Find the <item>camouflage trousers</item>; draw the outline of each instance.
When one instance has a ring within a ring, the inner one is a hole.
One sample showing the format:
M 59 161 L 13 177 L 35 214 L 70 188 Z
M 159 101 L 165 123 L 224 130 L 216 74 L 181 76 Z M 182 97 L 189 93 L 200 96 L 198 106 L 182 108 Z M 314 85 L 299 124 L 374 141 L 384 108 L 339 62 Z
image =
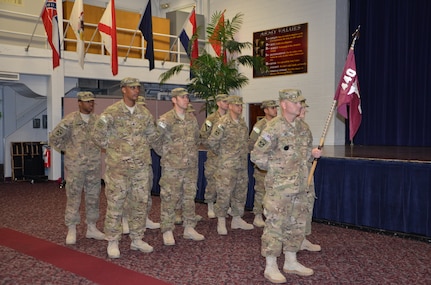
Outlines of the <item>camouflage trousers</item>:
M 248 188 L 248 169 L 238 169 L 222 168 L 224 169 L 219 169 L 215 175 L 216 183 L 217 195 L 217 199 L 214 208 L 215 215 L 218 217 L 226 217 L 227 213 L 229 207 L 231 207 L 231 215 L 235 217 L 236 216 L 243 216 L 246 200 Z
M 295 194 L 271 193 L 272 191 L 268 189 L 264 199 L 264 214 L 266 218 L 264 230 L 261 239 L 261 253 L 263 257 L 272 256 L 278 256 L 283 252 L 289 251 L 292 252 L 297 252 L 304 238 L 305 226 L 308 210 L 307 196 L 306 192 L 302 192 Z
M 152 207 L 152 202 L 151 191 L 153 184 L 153 172 L 151 166 L 150 168 L 150 176 L 148 181 L 149 183 L 148 188 L 149 186 L 150 191 L 148 191 L 148 196 L 147 211 L 147 215 L 148 217 Z M 123 217 L 129 220 L 130 215 L 130 211 L 128 203 L 127 199 L 123 207 Z
M 66 187 L 66 193 L 67 199 L 65 213 L 65 226 L 75 225 L 80 223 L 80 208 L 82 192 L 85 194 L 85 206 L 86 224 L 95 224 L 99 218 L 99 208 L 101 185 L 100 168 L 93 170 L 84 169 L 74 170 L 68 168 L 67 182 Z
M 214 176 L 217 170 L 216 163 L 216 158 L 213 157 L 209 157 L 205 162 L 204 173 L 206 180 L 206 186 L 204 195 L 205 203 L 213 202 L 213 204 L 216 200 L 216 182 Z
M 253 176 L 255 179 L 254 192 L 255 190 L 254 197 L 254 201 L 253 212 L 255 215 L 262 214 L 263 212 L 263 200 L 265 193 L 265 189 L 264 182 L 267 171 L 262 170 L 258 169 L 260 168 L 254 167 L 254 172 Z
M 138 168 L 130 168 L 126 166 L 118 167 L 113 167 L 107 166 L 105 173 L 105 192 L 107 199 L 107 207 L 105 221 L 105 226 L 104 230 L 107 241 L 120 240 L 122 232 L 122 225 L 121 221 L 125 204 L 129 213 L 129 226 L 130 232 L 129 236 L 131 240 L 142 239 L 144 236 L 147 214 L 147 206 L 151 182 L 152 174 L 150 165 L 145 165 Z
M 195 200 L 197 188 L 197 177 L 198 173 L 196 168 L 175 169 L 169 168 L 162 168 L 162 174 L 159 182 L 160 186 L 161 210 L 161 229 L 162 233 L 169 231 L 173 231 L 175 227 L 175 210 L 178 209 L 177 204 L 182 202 L 182 218 L 184 226 L 190 226 L 194 228 L 196 226 L 195 213 Z
M 308 212 L 306 220 L 305 234 L 306 236 L 311 234 L 311 226 L 313 211 L 316 196 L 315 195 L 315 190 L 313 182 L 309 187 L 309 189 L 307 192 L 307 198 Z

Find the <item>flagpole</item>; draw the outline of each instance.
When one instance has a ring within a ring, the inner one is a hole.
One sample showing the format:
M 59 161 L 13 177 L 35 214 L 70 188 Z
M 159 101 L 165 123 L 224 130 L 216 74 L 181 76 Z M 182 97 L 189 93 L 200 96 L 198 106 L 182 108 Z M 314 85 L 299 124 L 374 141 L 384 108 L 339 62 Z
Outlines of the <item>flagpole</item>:
M 324 127 L 322 133 L 321 137 L 319 142 L 318 149 L 322 149 L 323 148 L 326 135 L 331 120 L 333 115 L 333 113 L 337 104 L 337 100 L 334 100 L 332 105 L 328 116 Z M 311 169 L 310 170 L 307 182 L 308 186 L 310 186 L 312 181 L 317 164 L 318 159 L 314 158 Z M 359 38 L 359 34 L 360 24 L 352 35 L 353 39 L 349 49 L 352 49 L 353 51 L 356 40 Z
M 64 34 L 65 35 L 66 35 L 66 34 L 70 25 L 69 19 L 65 29 Z M 62 42 L 62 44 L 60 48 L 61 49 L 63 48 L 66 37 L 66 36 L 65 37 L 64 35 Z
M 25 49 L 25 50 L 27 53 L 31 44 L 37 27 L 43 11 L 45 9 L 47 0 L 45 0 L 42 8 L 36 23 L 33 31 L 29 42 L 26 48 Z
M 91 45 L 91 43 L 92 43 L 95 36 L 98 30 L 99 30 L 97 26 L 96 27 L 96 28 L 90 40 L 89 44 L 88 44 L 84 54 L 84 58 L 88 50 Z M 103 46 L 103 41 L 101 42 L 102 44 Z
M 126 62 L 131 49 L 131 47 L 135 38 L 137 31 L 144 15 L 144 11 L 143 13 L 142 11 L 140 19 L 135 30 L 133 35 L 125 57 L 123 60 L 123 62 Z
M 168 52 L 167 53 L 167 54 L 162 62 L 161 66 L 162 65 L 163 67 L 165 63 L 168 58 L 170 53 L 172 49 L 178 41 L 178 37 L 179 39 L 178 35 L 175 40 L 171 46 Z

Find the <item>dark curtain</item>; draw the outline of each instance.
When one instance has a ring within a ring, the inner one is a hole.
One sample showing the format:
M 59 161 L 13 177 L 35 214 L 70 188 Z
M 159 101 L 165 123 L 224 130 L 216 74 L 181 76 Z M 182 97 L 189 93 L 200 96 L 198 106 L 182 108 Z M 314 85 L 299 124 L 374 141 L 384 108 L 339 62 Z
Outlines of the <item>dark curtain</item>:
M 317 165 L 315 175 L 316 197 L 313 214 L 314 218 L 348 224 L 395 232 L 400 232 L 417 235 L 431 237 L 431 194 L 429 190 L 431 186 L 431 164 L 427 163 L 381 160 L 328 158 L 322 157 Z
M 431 146 L 431 22 L 431 0 L 350 0 L 350 33 L 354 32 L 358 25 L 361 25 L 360 38 L 356 41 L 355 50 L 358 77 L 360 86 L 362 113 L 362 123 L 353 141 L 357 145 L 427 146 Z

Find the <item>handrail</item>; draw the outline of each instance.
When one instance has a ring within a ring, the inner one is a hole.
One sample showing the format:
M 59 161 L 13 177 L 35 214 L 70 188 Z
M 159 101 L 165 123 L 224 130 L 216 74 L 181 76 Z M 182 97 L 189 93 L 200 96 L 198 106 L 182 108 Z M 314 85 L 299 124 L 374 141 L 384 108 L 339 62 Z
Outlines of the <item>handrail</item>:
M 166 49 L 154 49 L 155 52 L 160 52 L 165 54 L 169 54 L 171 56 L 167 56 L 166 61 L 181 63 L 183 58 L 187 58 L 187 53 L 181 50 L 181 45 L 177 44 L 175 49 L 170 50 Z M 141 46 L 134 46 L 133 43 L 130 47 L 131 50 L 141 51 L 142 59 L 144 58 L 145 47 L 144 46 L 144 40 L 141 31 L 139 30 L 128 29 L 128 28 L 117 27 L 117 31 L 132 34 L 138 32 L 141 34 Z M 6 14 L 9 16 L 18 16 L 37 20 L 39 17 L 35 15 L 29 14 L 8 10 L 0 9 L 0 14 Z M 0 29 L 0 33 L 15 35 L 24 38 L 29 38 L 33 35 L 29 33 Z M 178 36 L 166 34 L 157 33 L 153 33 L 154 36 L 158 36 L 166 38 L 169 38 L 169 43 L 173 39 L 179 43 Z M 99 46 L 101 47 L 100 54 L 105 55 L 105 50 L 102 42 L 98 42 L 84 41 L 85 45 L 89 44 Z M 64 43 L 73 43 L 78 41 L 73 37 L 67 37 L 67 29 L 64 32 Z M 87 27 L 97 28 L 97 24 L 84 22 L 84 26 Z M 46 39 L 46 34 L 42 35 L 39 33 L 32 36 L 42 39 Z M 69 27 L 69 20 L 63 18 L 63 23 L 67 24 L 68 29 Z M 129 45 L 118 45 L 119 48 L 129 48 Z M 49 45 L 45 45 L 46 48 L 49 49 Z M 62 45 L 62 49 L 64 50 L 64 45 Z M 171 60 L 174 56 L 175 60 Z
M 3 13 L 9 15 L 13 14 L 14 15 L 22 16 L 30 18 L 35 18 L 36 20 L 39 16 L 32 14 L 23 13 L 10 10 L 8 10 L 0 9 L 0 13 Z

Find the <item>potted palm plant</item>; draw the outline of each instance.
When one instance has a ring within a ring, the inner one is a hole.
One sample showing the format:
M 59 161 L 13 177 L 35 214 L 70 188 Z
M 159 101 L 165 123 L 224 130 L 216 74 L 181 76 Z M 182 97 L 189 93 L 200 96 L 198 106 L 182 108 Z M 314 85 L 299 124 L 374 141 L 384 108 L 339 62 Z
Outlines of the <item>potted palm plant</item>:
M 219 55 L 213 55 L 209 53 L 205 49 L 201 51 L 198 57 L 192 60 L 190 65 L 180 64 L 173 67 L 160 75 L 160 85 L 166 82 L 173 76 L 177 74 L 188 66 L 190 66 L 191 78 L 187 86 L 188 91 L 199 98 L 205 99 L 206 103 L 206 110 L 209 114 L 215 109 L 215 96 L 218 94 L 228 94 L 245 86 L 250 80 L 237 69 L 240 65 L 254 68 L 262 72 L 266 70 L 263 58 L 249 55 L 242 55 L 242 50 L 246 48 L 252 48 L 252 43 L 248 42 L 239 42 L 234 39 L 234 35 L 239 31 L 243 23 L 243 13 L 236 14 L 231 20 L 224 20 L 224 12 L 215 12 L 212 16 L 206 30 L 208 39 L 207 44 L 216 42 L 220 48 Z M 191 44 L 198 36 L 200 26 L 190 42 Z M 189 50 L 192 48 L 190 44 Z

